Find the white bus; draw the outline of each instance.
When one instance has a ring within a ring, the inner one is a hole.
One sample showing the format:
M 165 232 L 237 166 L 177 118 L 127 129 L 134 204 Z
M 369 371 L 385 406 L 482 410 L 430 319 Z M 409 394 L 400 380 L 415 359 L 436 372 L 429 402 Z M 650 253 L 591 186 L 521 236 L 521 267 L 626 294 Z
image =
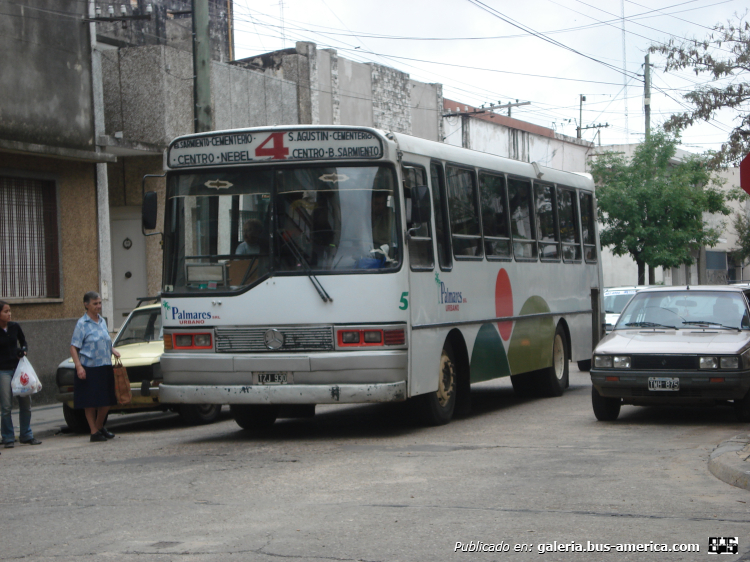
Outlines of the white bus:
M 359 127 L 331 126 L 291 126 L 212 132 L 181 137 L 171 142 L 166 155 L 166 206 L 164 218 L 163 320 L 165 345 L 160 396 L 167 403 L 228 404 L 237 423 L 245 429 L 269 426 L 290 406 L 309 415 L 316 404 L 385 402 L 411 400 L 426 424 L 447 424 L 456 409 L 468 409 L 470 384 L 510 375 L 515 391 L 560 395 L 568 385 L 568 361 L 590 361 L 592 340 L 592 290 L 600 287 L 599 243 L 596 230 L 594 188 L 590 178 L 405 135 Z M 144 230 L 156 225 L 156 193 L 144 193 Z

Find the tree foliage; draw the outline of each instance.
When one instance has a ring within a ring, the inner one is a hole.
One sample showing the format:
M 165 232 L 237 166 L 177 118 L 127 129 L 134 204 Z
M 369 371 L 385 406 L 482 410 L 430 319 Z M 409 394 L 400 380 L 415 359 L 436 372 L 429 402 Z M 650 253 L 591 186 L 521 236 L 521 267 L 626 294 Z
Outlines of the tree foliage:
M 737 237 L 737 247 L 733 250 L 732 255 L 736 263 L 744 263 L 750 256 L 750 218 L 740 213 L 736 213 L 733 217 L 732 221 Z
M 665 130 L 678 132 L 698 121 L 709 121 L 719 110 L 727 108 L 736 111 L 738 122 L 730 133 L 728 141 L 711 157 L 710 164 L 715 165 L 736 163 L 750 151 L 750 34 L 750 23 L 743 17 L 738 16 L 736 22 L 729 22 L 725 25 L 716 25 L 711 33 L 701 41 L 695 39 L 676 41 L 672 39 L 666 44 L 652 45 L 649 50 L 666 56 L 665 71 L 692 69 L 697 75 L 709 74 L 714 81 L 726 79 L 721 85 L 705 85 L 683 95 L 692 107 L 687 111 L 673 115 L 664 125 Z
M 729 214 L 725 196 L 702 158 L 696 156 L 678 161 L 674 159 L 678 142 L 676 137 L 660 130 L 651 134 L 648 139 L 636 147 L 632 159 L 618 153 L 608 152 L 597 155 L 591 164 L 591 172 L 597 185 L 598 218 L 604 226 L 600 234 L 601 246 L 611 246 L 614 254 L 619 256 L 630 254 L 638 265 L 639 283 L 644 282 L 645 263 L 650 266 L 675 267 L 693 262 L 693 251 L 703 246 L 714 246 L 721 230 L 709 228 L 703 217 L 703 213 Z

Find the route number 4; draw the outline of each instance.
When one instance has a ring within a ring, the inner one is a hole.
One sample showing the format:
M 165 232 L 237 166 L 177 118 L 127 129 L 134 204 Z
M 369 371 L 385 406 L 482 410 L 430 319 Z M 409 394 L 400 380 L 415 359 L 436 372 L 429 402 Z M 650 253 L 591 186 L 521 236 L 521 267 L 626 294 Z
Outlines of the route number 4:
M 284 133 L 280 132 L 270 134 L 268 138 L 260 145 L 255 150 L 255 157 L 270 157 L 275 160 L 284 159 L 289 155 L 289 148 L 284 146 Z M 272 146 L 266 147 L 270 142 Z

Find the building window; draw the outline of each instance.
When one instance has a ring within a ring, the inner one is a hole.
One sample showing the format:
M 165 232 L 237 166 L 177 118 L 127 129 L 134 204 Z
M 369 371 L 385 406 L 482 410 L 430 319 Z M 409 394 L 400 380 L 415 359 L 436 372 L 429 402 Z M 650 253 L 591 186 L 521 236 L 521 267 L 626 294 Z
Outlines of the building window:
M 0 297 L 5 298 L 60 298 L 60 282 L 56 191 L 54 182 L 34 179 L 0 176 L 0 268 L 3 272 L 0 278 Z
M 728 270 L 727 259 L 727 253 L 718 251 L 705 251 L 706 259 L 706 270 Z

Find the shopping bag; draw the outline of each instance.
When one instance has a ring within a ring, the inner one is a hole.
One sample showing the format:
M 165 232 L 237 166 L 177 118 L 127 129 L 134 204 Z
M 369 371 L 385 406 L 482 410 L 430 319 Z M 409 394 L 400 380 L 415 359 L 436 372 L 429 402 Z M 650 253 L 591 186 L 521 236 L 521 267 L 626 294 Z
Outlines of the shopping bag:
M 116 358 L 115 363 L 113 366 L 115 385 L 115 391 L 117 399 L 119 405 L 126 405 L 131 403 L 132 395 L 129 381 L 126 369 L 122 364 L 120 358 Z
M 17 396 L 28 396 L 37 393 L 42 390 L 42 385 L 37 376 L 29 360 L 24 355 L 20 360 L 11 382 L 12 395 Z

